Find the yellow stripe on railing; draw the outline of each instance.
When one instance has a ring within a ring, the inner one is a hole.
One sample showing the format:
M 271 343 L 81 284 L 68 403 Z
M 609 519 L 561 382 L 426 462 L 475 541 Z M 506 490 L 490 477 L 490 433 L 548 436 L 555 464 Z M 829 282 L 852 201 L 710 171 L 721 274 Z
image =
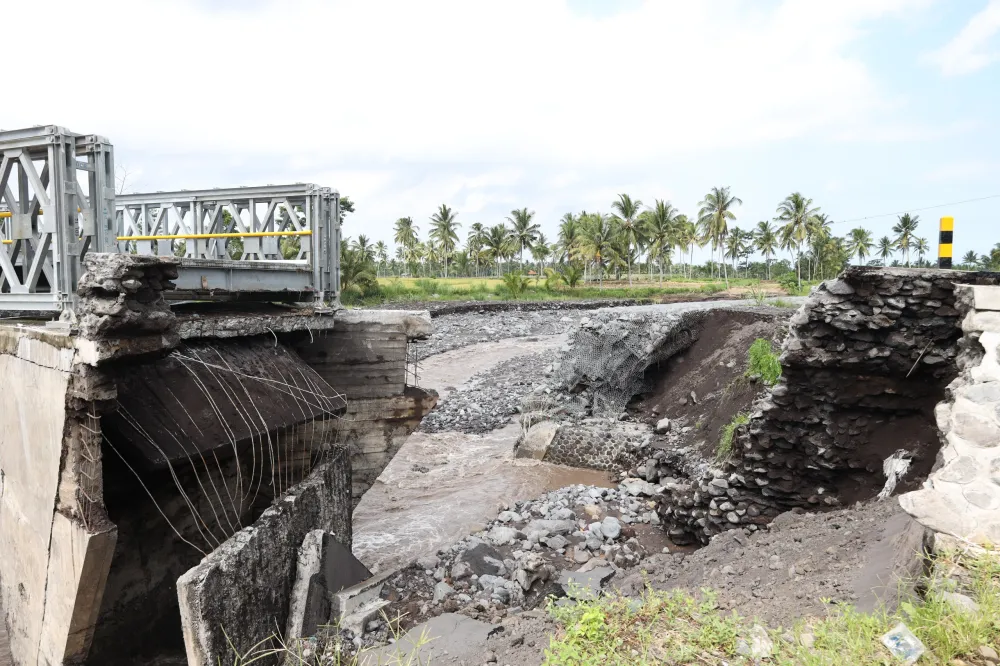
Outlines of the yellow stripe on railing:
M 237 238 L 252 237 L 297 236 L 312 236 L 312 230 L 301 230 L 299 231 L 284 231 L 250 232 L 219 233 L 201 234 L 155 235 L 120 236 L 115 239 L 118 241 L 147 241 L 158 240 L 191 239 Z M 2 244 L 12 244 L 13 240 L 3 240 Z

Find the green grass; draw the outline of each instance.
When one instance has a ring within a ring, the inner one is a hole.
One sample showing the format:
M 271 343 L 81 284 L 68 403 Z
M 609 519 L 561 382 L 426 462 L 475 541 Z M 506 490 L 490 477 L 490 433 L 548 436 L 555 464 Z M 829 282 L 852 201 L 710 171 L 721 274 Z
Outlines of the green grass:
M 753 621 L 719 611 L 712 592 L 704 589 L 698 599 L 680 591 L 660 592 L 647 589 L 640 601 L 611 596 L 560 608 L 550 602 L 549 611 L 561 626 L 545 651 L 545 666 L 564 666 L 720 664 L 749 664 L 753 661 L 736 653 L 739 639 L 748 635 Z M 900 621 L 910 628 L 928 649 L 918 664 L 944 666 L 959 658 L 971 664 L 984 663 L 972 657 L 981 645 L 997 647 L 1000 636 L 1000 559 L 995 551 L 964 559 L 963 564 L 972 576 L 965 592 L 980 605 L 977 613 L 959 613 L 941 599 L 940 592 L 932 590 L 922 603 L 903 602 L 897 613 L 860 613 L 849 607 L 836 607 L 824 618 L 802 620 L 793 627 L 768 629 L 774 648 L 771 656 L 757 663 L 787 666 L 895 665 L 899 663 L 880 642 L 880 637 Z
M 748 349 L 748 366 L 746 376 L 752 378 L 759 378 L 766 386 L 773 386 L 781 376 L 782 372 L 778 354 L 774 352 L 770 341 L 763 338 L 757 338 Z
M 727 425 L 723 427 L 719 443 L 716 450 L 716 458 L 721 461 L 729 458 L 732 453 L 735 432 L 738 427 L 745 425 L 749 422 L 749 414 L 745 412 L 738 412 Z
M 347 305 L 374 305 L 391 302 L 426 301 L 434 300 L 447 301 L 468 301 L 511 300 L 510 284 L 495 278 L 378 278 L 377 284 L 364 290 L 353 289 L 347 290 L 342 294 L 342 302 Z M 546 288 L 546 280 L 527 277 L 524 290 L 518 290 L 516 298 L 520 300 L 535 301 L 589 299 L 624 299 L 655 300 L 664 296 L 683 295 L 699 296 L 716 294 L 725 290 L 725 284 L 719 281 L 699 282 L 665 280 L 663 287 L 657 282 L 638 282 L 630 287 L 617 282 L 601 288 L 596 282 L 570 289 L 564 285 Z

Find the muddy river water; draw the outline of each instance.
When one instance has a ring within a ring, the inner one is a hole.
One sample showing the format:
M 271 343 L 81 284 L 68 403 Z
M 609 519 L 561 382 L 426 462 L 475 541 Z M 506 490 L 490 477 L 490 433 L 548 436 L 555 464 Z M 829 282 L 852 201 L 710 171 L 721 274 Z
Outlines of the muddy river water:
M 521 429 L 513 423 L 482 436 L 457 432 L 413 433 L 354 511 L 354 554 L 372 569 L 380 571 L 405 564 L 416 557 L 432 553 L 481 528 L 496 515 L 501 504 L 533 498 L 549 490 L 577 483 L 611 486 L 605 473 L 513 458 L 512 451 Z M 476 374 L 512 357 L 558 349 L 565 341 L 565 335 L 513 339 L 477 344 L 433 356 L 421 362 L 420 386 L 437 390 L 442 398 Z

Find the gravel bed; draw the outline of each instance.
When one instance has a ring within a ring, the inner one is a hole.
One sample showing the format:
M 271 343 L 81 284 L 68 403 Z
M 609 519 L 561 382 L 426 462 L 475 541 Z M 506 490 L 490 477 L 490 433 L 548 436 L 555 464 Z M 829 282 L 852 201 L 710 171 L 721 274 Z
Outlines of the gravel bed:
M 423 419 L 418 429 L 424 432 L 454 431 L 475 434 L 481 434 L 505 426 L 518 411 L 523 398 L 539 385 L 550 355 L 537 353 L 513 358 L 475 375 L 465 384 L 459 387 L 438 404 L 435 409 Z
M 434 319 L 434 332 L 430 339 L 415 344 L 420 359 L 473 344 L 496 341 L 508 338 L 560 334 L 579 323 L 590 312 L 577 310 L 552 310 L 525 312 L 481 312 L 441 316 Z

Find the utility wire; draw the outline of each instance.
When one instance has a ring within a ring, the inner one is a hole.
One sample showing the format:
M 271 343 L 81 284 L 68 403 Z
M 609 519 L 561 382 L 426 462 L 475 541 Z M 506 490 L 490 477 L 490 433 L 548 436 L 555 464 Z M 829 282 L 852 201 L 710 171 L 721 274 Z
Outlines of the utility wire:
M 987 196 L 960 201 L 936 205 L 919 208 L 915 208 L 888 213 L 835 221 L 831 224 L 836 224 L 849 223 L 885 217 L 901 215 L 910 212 L 916 212 L 958 205 L 968 203 L 1000 198 L 1000 194 L 996 194 Z

